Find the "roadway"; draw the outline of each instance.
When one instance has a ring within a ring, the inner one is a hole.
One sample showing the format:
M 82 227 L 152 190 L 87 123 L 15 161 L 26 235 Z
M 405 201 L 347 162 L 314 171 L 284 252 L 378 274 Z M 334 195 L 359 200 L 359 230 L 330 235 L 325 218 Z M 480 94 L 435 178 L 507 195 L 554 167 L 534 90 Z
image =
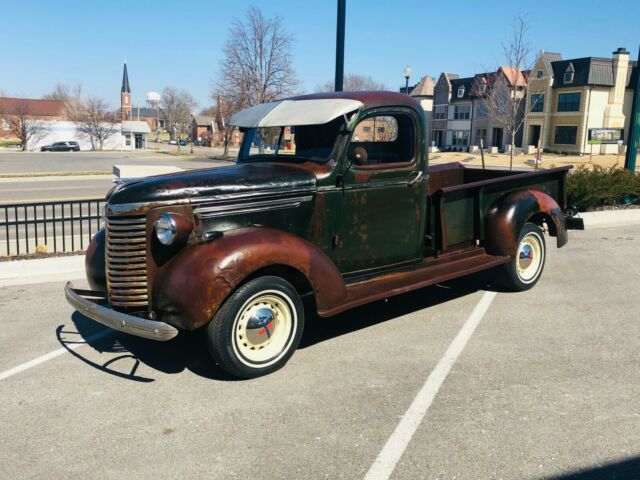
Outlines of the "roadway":
M 213 158 L 209 158 L 201 154 L 201 158 L 193 157 L 175 156 L 152 151 L 130 152 L 15 152 L 0 150 L 0 176 L 7 175 L 38 173 L 56 173 L 112 171 L 113 165 L 150 165 L 175 166 L 187 169 L 200 168 L 228 164 L 228 162 Z M 207 149 L 210 156 L 221 155 L 223 151 L 216 149 Z
M 531 292 L 496 294 L 483 277 L 440 285 L 365 306 L 326 320 L 309 313 L 302 345 L 285 368 L 264 378 L 239 382 L 228 377 L 212 363 L 198 334 L 183 334 L 168 343 L 157 343 L 110 331 L 76 313 L 65 302 L 62 291 L 65 276 L 35 285 L 16 285 L 0 287 L 0 451 L 2 478 L 207 478 L 304 479 L 335 478 L 368 479 L 637 479 L 640 471 L 640 373 L 638 366 L 640 331 L 634 287 L 640 277 L 640 266 L 635 261 L 640 225 L 571 232 L 569 245 L 558 251 L 548 239 L 549 259 L 540 282 Z

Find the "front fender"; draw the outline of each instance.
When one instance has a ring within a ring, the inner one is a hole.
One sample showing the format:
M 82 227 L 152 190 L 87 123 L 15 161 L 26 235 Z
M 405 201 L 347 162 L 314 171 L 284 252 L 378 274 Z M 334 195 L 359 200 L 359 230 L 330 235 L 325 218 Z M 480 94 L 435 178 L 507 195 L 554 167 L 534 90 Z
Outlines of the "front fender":
M 85 269 L 88 282 L 92 290 L 101 291 L 106 291 L 106 277 L 105 254 L 105 231 L 104 228 L 98 231 L 91 241 L 87 249 L 85 256 Z
M 278 230 L 265 227 L 250 227 L 225 233 L 222 237 L 207 243 L 198 243 L 187 247 L 156 272 L 152 290 L 153 308 L 162 320 L 180 328 L 192 330 L 204 325 L 212 318 L 229 294 L 249 276 L 263 268 L 276 265 L 294 268 L 305 276 L 312 288 L 318 309 L 325 310 L 338 304 L 346 298 L 346 287 L 339 271 L 330 259 L 317 247 L 300 237 Z
M 557 240 L 557 248 L 563 247 L 567 242 L 568 238 L 564 216 L 561 209 L 555 200 L 545 193 L 535 190 L 520 190 L 501 196 L 490 206 L 485 218 L 485 250 L 492 255 L 510 256 L 515 257 L 517 251 L 518 237 L 526 222 L 532 222 L 540 225 L 543 221 L 547 223 L 550 235 L 555 236 Z

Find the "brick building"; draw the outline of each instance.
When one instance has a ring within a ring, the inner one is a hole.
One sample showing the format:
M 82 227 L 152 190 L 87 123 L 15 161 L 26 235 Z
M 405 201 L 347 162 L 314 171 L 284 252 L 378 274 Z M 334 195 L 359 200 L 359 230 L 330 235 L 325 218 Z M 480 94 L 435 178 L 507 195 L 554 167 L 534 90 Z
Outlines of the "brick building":
M 64 119 L 65 102 L 60 100 L 29 99 L 23 98 L 16 98 L 0 97 L 0 139 L 7 140 L 17 140 L 11 128 L 12 119 L 15 121 L 20 115 L 30 119 L 37 120 L 55 121 Z

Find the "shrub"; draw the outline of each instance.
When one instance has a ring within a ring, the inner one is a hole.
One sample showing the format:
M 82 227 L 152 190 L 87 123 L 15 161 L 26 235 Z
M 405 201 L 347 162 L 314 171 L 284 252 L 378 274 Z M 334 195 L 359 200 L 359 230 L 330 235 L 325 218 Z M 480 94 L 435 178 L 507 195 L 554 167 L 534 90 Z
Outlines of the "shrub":
M 632 204 L 640 204 L 640 176 L 618 167 L 605 168 L 597 165 L 591 170 L 581 165 L 577 170 L 569 174 L 567 180 L 567 192 L 569 205 L 574 206 L 580 211 L 585 211 L 592 208 L 609 205 Z
M 0 139 L 0 147 L 10 147 L 19 146 L 22 144 L 20 140 L 4 140 Z

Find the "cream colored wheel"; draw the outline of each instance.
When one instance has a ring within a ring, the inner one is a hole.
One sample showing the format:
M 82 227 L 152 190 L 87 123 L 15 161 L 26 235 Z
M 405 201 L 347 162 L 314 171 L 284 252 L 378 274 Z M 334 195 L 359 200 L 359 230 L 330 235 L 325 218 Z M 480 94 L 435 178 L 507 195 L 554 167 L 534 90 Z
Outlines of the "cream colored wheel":
M 252 378 L 270 373 L 282 367 L 293 355 L 301 339 L 304 327 L 304 308 L 297 290 L 286 280 L 278 276 L 266 275 L 251 279 L 239 287 L 228 297 L 209 323 L 206 330 L 209 349 L 215 362 L 225 371 L 237 377 Z
M 497 272 L 501 274 L 497 279 L 498 283 L 507 290 L 514 291 L 522 291 L 530 289 L 536 284 L 540 277 L 544 268 L 545 262 L 546 247 L 542 230 L 538 225 L 531 223 L 526 223 L 520 232 L 517 246 L 516 255 L 507 263 L 499 268 Z
M 291 299 L 285 293 L 275 290 L 266 290 L 255 295 L 242 306 L 235 320 L 233 346 L 240 360 L 249 366 L 259 365 L 268 366 L 277 361 L 282 354 L 286 352 L 294 336 L 297 323 L 295 308 Z
M 516 270 L 519 278 L 522 282 L 527 284 L 535 281 L 539 274 L 544 257 L 544 245 L 541 236 L 538 232 L 533 231 L 528 233 L 520 240 L 516 260 Z

